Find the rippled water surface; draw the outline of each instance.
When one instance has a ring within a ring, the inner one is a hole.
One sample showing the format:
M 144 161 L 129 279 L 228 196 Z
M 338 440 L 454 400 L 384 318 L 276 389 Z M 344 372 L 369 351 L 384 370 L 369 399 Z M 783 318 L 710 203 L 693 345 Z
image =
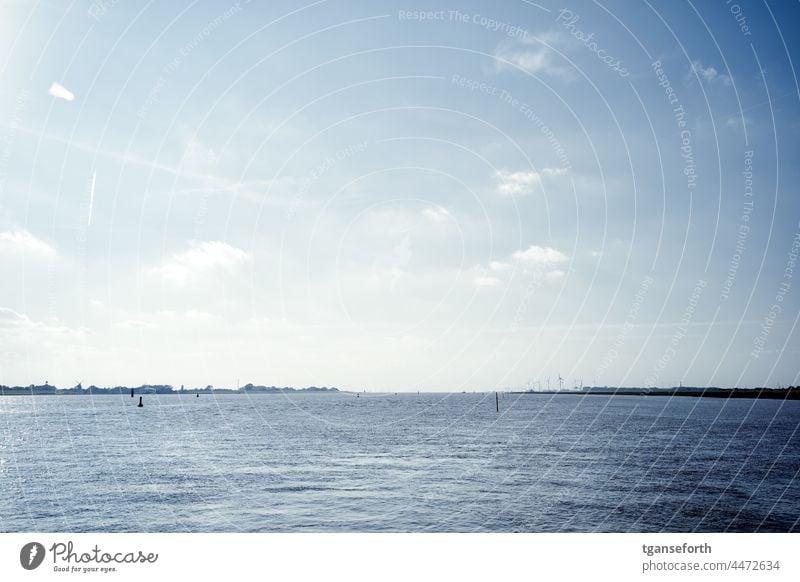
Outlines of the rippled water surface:
M 130 396 L 0 396 L 0 531 L 162 531 L 166 532 L 231 531 L 466 531 L 800 531 L 800 402 L 650 397 L 506 395 L 495 413 L 494 394 L 410 394 L 355 397 L 351 394 L 239 395 L 204 395 L 199 398 L 190 395 L 144 396 L 145 407 L 139 410 Z

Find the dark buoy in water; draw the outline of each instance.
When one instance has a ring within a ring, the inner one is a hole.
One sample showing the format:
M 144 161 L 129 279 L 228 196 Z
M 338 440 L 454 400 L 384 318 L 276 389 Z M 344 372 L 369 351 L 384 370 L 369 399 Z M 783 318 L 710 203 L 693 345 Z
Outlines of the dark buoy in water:
M 496 394 L 496 412 L 499 412 L 499 399 L 497 391 Z
M 143 407 L 142 396 L 140 396 L 139 399 L 138 407 Z
M 134 396 L 134 390 L 135 389 L 131 388 L 131 398 L 135 397 Z
M 198 394 L 200 393 L 196 394 L 196 396 L 198 399 L 200 395 Z

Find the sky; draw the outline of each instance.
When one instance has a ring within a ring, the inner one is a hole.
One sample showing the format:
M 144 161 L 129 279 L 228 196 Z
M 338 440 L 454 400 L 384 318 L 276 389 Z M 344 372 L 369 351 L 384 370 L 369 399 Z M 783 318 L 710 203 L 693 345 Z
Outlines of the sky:
M 40 1 L 4 0 L 0 2 L 0 384 L 171 385 L 233 387 L 240 383 L 379 391 L 458 391 L 587 386 L 795 386 L 799 384 L 800 202 L 798 195 L 800 92 L 794 61 L 800 62 L 797 2 L 550 2 L 401 1 L 217 2 Z

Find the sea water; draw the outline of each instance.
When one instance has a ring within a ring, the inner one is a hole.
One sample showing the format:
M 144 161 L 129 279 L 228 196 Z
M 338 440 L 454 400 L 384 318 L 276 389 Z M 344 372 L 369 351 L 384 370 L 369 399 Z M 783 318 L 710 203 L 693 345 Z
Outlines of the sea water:
M 303 531 L 406 532 L 503 532 L 800 531 L 800 401 L 667 397 L 504 394 L 497 413 L 494 394 L 227 394 L 186 395 L 144 395 L 144 408 L 137 408 L 138 396 L 0 396 L 0 531 L 132 532 L 299 532 Z

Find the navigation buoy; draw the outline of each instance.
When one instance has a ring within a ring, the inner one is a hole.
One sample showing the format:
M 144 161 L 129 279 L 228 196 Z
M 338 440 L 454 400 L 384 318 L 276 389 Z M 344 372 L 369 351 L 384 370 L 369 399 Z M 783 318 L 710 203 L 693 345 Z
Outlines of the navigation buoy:
M 138 407 L 143 407 L 142 395 L 141 397 L 140 395 L 139 400 Z
M 132 399 L 134 396 L 134 390 L 135 389 L 131 388 L 131 392 L 130 394 Z

